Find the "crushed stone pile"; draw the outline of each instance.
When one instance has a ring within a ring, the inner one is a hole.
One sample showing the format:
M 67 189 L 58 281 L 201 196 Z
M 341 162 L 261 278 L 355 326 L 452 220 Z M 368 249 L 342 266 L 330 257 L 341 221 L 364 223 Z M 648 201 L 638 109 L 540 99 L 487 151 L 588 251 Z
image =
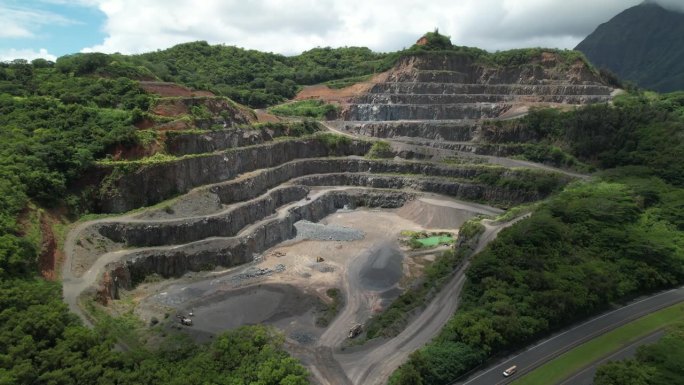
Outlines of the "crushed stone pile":
M 352 241 L 364 239 L 365 234 L 363 231 L 347 227 L 332 225 L 327 225 L 303 220 L 295 223 L 295 226 L 297 233 L 296 239 L 301 240 L 313 240 L 324 241 L 328 240 L 333 241 Z

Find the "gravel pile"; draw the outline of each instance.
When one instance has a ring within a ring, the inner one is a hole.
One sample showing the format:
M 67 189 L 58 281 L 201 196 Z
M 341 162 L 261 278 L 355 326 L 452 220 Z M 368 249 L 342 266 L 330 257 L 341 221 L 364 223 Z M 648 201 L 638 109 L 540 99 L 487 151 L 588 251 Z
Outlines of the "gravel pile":
M 334 241 L 352 241 L 364 239 L 365 234 L 363 231 L 356 229 L 340 226 L 332 225 L 326 225 L 303 220 L 295 223 L 295 227 L 297 231 L 297 239 L 304 240 L 316 240 L 323 241 L 327 240 Z
M 309 345 L 315 342 L 316 338 L 310 334 L 304 331 L 295 331 L 291 333 L 290 333 L 289 337 L 294 340 L 303 345 Z
M 280 273 L 286 270 L 286 266 L 282 264 L 277 264 L 273 269 L 267 268 L 250 267 L 246 271 L 230 278 L 232 282 L 238 282 L 243 280 L 252 279 L 265 276 L 269 276 L 275 273 Z

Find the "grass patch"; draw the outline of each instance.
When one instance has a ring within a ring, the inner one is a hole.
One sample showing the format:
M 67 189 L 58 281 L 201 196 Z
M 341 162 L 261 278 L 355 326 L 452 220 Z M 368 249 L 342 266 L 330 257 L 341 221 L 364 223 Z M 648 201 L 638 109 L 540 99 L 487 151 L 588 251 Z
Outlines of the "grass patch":
M 366 156 L 371 159 L 381 159 L 392 158 L 394 155 L 391 146 L 388 142 L 382 141 L 375 141 Z
M 433 236 L 426 238 L 416 240 L 425 247 L 435 247 L 441 244 L 453 244 L 454 240 L 453 236 L 449 235 L 444 235 L 440 236 Z
M 101 334 L 112 338 L 129 349 L 139 349 L 144 346 L 141 331 L 145 329 L 143 322 L 131 310 L 117 316 L 112 315 L 107 312 L 99 305 L 92 301 L 83 301 L 84 307 L 97 329 Z
M 269 112 L 270 112 L 276 115 L 285 116 L 297 116 L 321 119 L 328 117 L 336 116 L 339 109 L 339 107 L 324 102 L 320 100 L 303 100 L 279 105 L 269 108 Z
M 454 243 L 455 241 L 453 234 L 445 232 L 435 233 L 407 231 L 402 231 L 401 235 L 406 238 L 402 242 L 413 249 L 428 248 L 436 247 L 441 244 L 445 244 L 449 245 Z
M 567 352 L 550 362 L 540 367 L 512 383 L 516 385 L 552 384 L 557 383 L 600 358 L 604 357 L 628 344 L 657 330 L 674 324 L 679 321 L 684 320 L 684 303 L 680 303 L 643 317 L 618 328 L 581 345 Z
M 343 306 L 343 302 L 342 295 L 339 289 L 335 288 L 331 288 L 326 291 L 326 295 L 333 301 L 327 305 L 320 316 L 316 318 L 316 325 L 320 327 L 327 327 L 330 323 L 337 315 L 339 311 Z
M 333 80 L 322 83 L 332 89 L 341 89 L 353 85 L 357 83 L 364 82 L 370 80 L 373 76 L 373 74 L 366 75 L 356 76 Z

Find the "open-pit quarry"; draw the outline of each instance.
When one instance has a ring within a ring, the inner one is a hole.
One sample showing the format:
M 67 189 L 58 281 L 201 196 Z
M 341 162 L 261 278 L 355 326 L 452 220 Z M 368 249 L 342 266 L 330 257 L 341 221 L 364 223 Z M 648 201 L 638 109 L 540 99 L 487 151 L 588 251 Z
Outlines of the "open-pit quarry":
M 134 311 L 146 324 L 159 319 L 203 342 L 219 332 L 249 324 L 269 324 L 285 333 L 288 350 L 311 370 L 312 382 L 324 384 L 382 384 L 407 357 L 435 336 L 457 308 L 468 262 L 463 262 L 442 288 L 396 337 L 356 345 L 348 343 L 350 327 L 365 323 L 421 278 L 423 270 L 451 245 L 413 251 L 400 241 L 402 231 L 450 232 L 457 237 L 459 227 L 473 216 L 495 217 L 509 207 L 540 200 L 581 175 L 525 161 L 499 157 L 507 154 L 505 145 L 487 146 L 500 133 L 483 128 L 482 121 L 513 118 L 536 106 L 566 107 L 610 100 L 613 90 L 600 82 L 584 63 L 562 63 L 550 53 L 529 68 L 486 68 L 462 56 L 422 56 L 402 58 L 396 66 L 340 101 L 342 119 L 324 123 L 323 128 L 343 134 L 320 133 L 296 137 L 273 131 L 235 128 L 175 135 L 166 147 L 177 157 L 159 162 L 108 162 L 88 177 L 99 181 L 96 200 L 99 211 L 121 214 L 81 223 L 72 229 L 65 243 L 66 261 L 63 268 L 64 298 L 73 310 L 87 319 L 80 304 L 91 299 L 108 306 L 123 297 L 133 298 Z M 483 221 L 485 228 L 474 248 L 478 252 L 516 218 L 507 222 Z M 372 160 L 367 155 L 377 137 L 390 142 L 393 158 Z M 180 326 L 173 316 L 191 314 L 192 326 Z M 524 131 L 503 134 L 524 136 Z

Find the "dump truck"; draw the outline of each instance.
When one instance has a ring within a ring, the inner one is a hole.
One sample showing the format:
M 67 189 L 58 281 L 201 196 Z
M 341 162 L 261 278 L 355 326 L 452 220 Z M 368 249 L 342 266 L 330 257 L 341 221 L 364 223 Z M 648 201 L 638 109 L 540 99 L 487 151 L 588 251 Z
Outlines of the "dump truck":
M 349 333 L 348 338 L 352 339 L 359 335 L 362 331 L 363 329 L 363 325 L 361 324 L 356 324 L 350 329 Z

